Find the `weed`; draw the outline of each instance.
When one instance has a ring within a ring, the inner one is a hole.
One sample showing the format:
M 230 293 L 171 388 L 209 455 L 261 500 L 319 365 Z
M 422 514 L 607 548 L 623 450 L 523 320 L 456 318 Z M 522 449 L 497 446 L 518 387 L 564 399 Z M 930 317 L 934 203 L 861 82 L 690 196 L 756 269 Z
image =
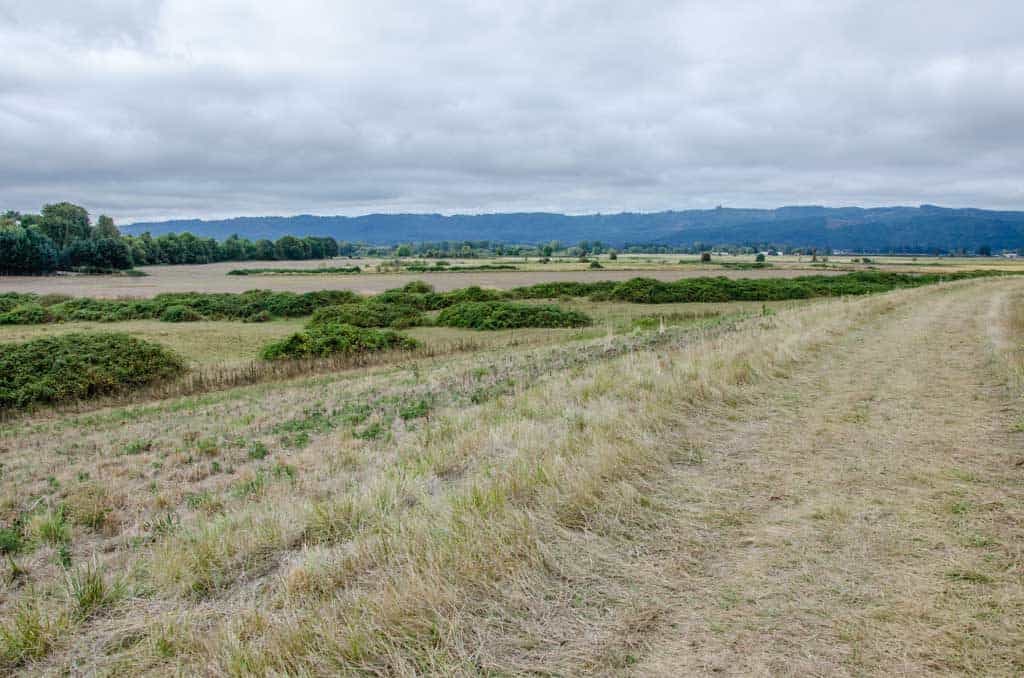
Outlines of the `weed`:
M 31 533 L 40 541 L 55 546 L 66 544 L 71 540 L 71 529 L 67 522 L 63 505 L 53 509 L 49 509 L 43 513 L 35 515 L 30 523 Z
M 249 447 L 248 454 L 248 458 L 255 460 L 263 460 L 268 454 L 268 448 L 262 441 L 253 441 Z
M 67 592 L 76 618 L 80 620 L 88 619 L 114 603 L 122 595 L 121 583 L 108 583 L 101 568 L 98 563 L 94 561 L 65 574 Z
M 23 548 L 23 539 L 20 530 L 13 527 L 8 527 L 4 528 L 0 528 L 0 554 L 4 554 L 11 555 L 16 554 Z
M 23 603 L 14 612 L 9 622 L 0 626 L 0 656 L 5 664 L 12 666 L 18 666 L 32 659 L 38 659 L 46 655 L 52 645 L 56 629 L 38 607 Z

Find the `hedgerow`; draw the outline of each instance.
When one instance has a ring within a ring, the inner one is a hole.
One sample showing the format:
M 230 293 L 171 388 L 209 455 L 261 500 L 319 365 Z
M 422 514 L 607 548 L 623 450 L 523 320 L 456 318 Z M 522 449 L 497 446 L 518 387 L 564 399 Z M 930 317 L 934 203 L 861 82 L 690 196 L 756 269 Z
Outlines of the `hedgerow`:
M 328 322 L 321 324 L 308 326 L 304 331 L 293 334 L 285 339 L 268 344 L 261 352 L 261 357 L 266 360 L 313 358 L 324 357 L 340 354 L 356 354 L 377 352 L 387 350 L 410 350 L 420 346 L 419 342 L 411 338 L 393 331 L 357 327 L 349 324 Z
M 548 305 L 543 306 L 490 301 L 492 302 L 463 302 L 444 309 L 437 318 L 437 325 L 484 330 L 491 330 L 515 328 L 528 328 L 582 327 L 592 324 L 591 318 L 579 312 Z
M 582 282 L 562 281 L 564 282 L 546 282 L 530 286 L 513 288 L 506 293 L 509 298 L 520 299 L 555 299 L 563 296 L 578 297 L 584 297 L 607 292 L 620 283 L 616 281 Z
M 254 275 L 317 275 L 356 274 L 360 273 L 362 269 L 358 266 L 352 266 L 350 267 L 330 267 L 308 268 L 246 268 L 230 270 L 227 275 L 239 276 Z
M 10 319 L 9 323 L 33 324 L 43 322 L 66 321 L 90 321 L 111 322 L 144 319 L 158 319 L 176 323 L 186 319 L 241 320 L 266 315 L 272 317 L 301 317 L 311 315 L 315 310 L 324 306 L 358 302 L 364 298 L 348 290 L 329 290 L 300 294 L 289 292 L 275 292 L 264 290 L 254 290 L 239 294 L 227 293 L 163 293 L 151 299 L 115 300 L 85 298 L 53 299 L 58 302 L 48 307 L 49 315 L 24 316 L 24 320 Z M 17 306 L 36 304 L 44 298 L 33 295 L 2 295 L 0 299 L 0 312 L 10 313 Z
M 162 346 L 119 333 L 71 333 L 65 335 L 41 338 L 19 343 L 0 343 L 0 409 L 24 408 L 36 404 L 83 399 L 130 389 L 180 374 L 186 368 L 181 358 Z
M 623 282 L 605 281 L 591 283 L 579 282 L 546 283 L 508 290 L 508 297 L 520 299 L 551 298 L 559 296 L 588 297 L 595 301 L 610 300 L 639 303 L 723 302 L 734 301 L 764 301 L 809 298 L 823 296 L 861 295 L 955 280 L 1003 275 L 1000 271 L 967 271 L 939 274 L 912 274 L 871 271 L 861 271 L 835 276 L 814 275 L 791 278 L 732 279 L 724 277 L 686 278 L 670 282 L 646 278 L 634 278 Z

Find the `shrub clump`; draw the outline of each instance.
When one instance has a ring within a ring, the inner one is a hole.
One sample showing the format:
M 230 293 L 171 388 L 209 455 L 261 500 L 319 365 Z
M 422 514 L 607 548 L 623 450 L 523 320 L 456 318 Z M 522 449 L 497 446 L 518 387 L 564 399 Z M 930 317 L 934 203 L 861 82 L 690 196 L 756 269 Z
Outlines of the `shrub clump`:
M 166 308 L 161 314 L 159 319 L 164 322 L 193 322 L 203 320 L 203 316 L 192 308 L 184 305 L 174 305 Z
M 418 347 L 420 343 L 414 339 L 390 330 L 382 330 L 358 327 L 348 324 L 332 322 L 325 322 L 318 324 L 311 324 L 302 332 L 296 333 L 282 340 L 270 343 L 261 351 L 261 357 L 265 360 L 292 359 L 327 357 L 340 354 L 352 355 L 390 350 L 410 350 Z
M 126 390 L 178 375 L 186 369 L 183 360 L 171 351 L 159 345 L 119 333 L 71 333 L 65 335 L 41 338 L 19 343 L 0 343 L 0 409 L 23 408 L 37 404 L 89 398 Z
M 421 311 L 411 305 L 385 302 L 374 299 L 369 299 L 359 303 L 329 306 L 318 309 L 314 312 L 309 325 L 314 326 L 332 323 L 352 325 L 358 327 L 389 327 L 398 329 L 412 327 L 424 324 L 425 319 Z
M 463 302 L 445 309 L 437 317 L 437 324 L 445 326 L 467 328 L 481 330 L 492 330 L 516 328 L 552 328 L 581 327 L 591 325 L 592 321 L 590 317 L 580 312 L 562 309 L 556 306 L 519 304 L 504 302 Z
M 41 324 L 53 322 L 54 318 L 53 314 L 45 307 L 37 303 L 25 303 L 16 306 L 10 310 L 0 314 L 0 325 L 29 324 Z

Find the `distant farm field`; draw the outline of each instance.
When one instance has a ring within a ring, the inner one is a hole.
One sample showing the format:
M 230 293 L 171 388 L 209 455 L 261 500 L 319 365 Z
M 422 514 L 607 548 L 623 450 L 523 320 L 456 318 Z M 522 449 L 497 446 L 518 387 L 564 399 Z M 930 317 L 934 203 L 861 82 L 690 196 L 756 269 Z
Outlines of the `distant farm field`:
M 102 298 L 151 297 L 164 292 L 241 292 L 255 288 L 297 292 L 344 289 L 366 294 L 374 294 L 415 281 L 424 281 L 442 292 L 474 285 L 498 289 L 506 289 L 543 282 L 576 281 L 626 280 L 640 275 L 666 281 L 689 277 L 725 276 L 730 277 L 794 277 L 812 272 L 828 274 L 828 270 L 821 271 L 792 269 L 729 270 L 716 267 L 705 268 L 660 266 L 656 268 L 606 268 L 602 270 L 588 270 L 580 264 L 577 270 L 555 270 L 399 273 L 344 275 L 276 276 L 272 275 L 236 276 L 226 273 L 240 267 L 236 261 L 215 264 L 141 267 L 148 276 L 140 277 L 67 275 L 43 277 L 14 276 L 0 277 L 0 292 L 38 292 Z M 254 267 L 315 268 L 319 262 L 246 262 Z

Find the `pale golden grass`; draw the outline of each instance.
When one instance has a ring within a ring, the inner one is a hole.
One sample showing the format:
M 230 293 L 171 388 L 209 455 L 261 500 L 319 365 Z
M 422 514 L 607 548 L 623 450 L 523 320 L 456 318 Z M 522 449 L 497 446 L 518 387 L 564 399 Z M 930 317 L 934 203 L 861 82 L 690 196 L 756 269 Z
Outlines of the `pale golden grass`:
M 252 384 L 278 381 L 345 370 L 355 370 L 478 352 L 544 346 L 632 332 L 637 329 L 636 322 L 646 320 L 666 326 L 678 326 L 696 323 L 719 315 L 758 312 L 764 308 L 781 309 L 806 304 L 806 300 L 774 302 L 694 303 L 644 305 L 613 302 L 594 302 L 584 299 L 569 299 L 560 303 L 588 314 L 595 320 L 592 327 L 576 329 L 549 329 L 531 328 L 485 332 L 445 327 L 415 327 L 403 332 L 423 343 L 417 350 L 355 355 L 341 355 L 323 359 L 269 362 L 258 359 L 259 351 L 268 343 L 300 330 L 305 324 L 306 318 L 252 324 L 224 321 L 185 323 L 166 323 L 158 321 L 132 321 L 113 323 L 79 322 L 25 326 L 0 326 L 0 341 L 22 341 L 70 332 L 97 331 L 125 332 L 139 338 L 163 344 L 182 355 L 191 366 L 184 376 L 130 392 L 41 408 L 38 415 L 44 417 L 67 412 L 85 412 L 121 403 L 199 394 Z M 14 411 L 1 414 L 5 418 L 21 418 L 25 413 Z
M 874 457 L 843 454 L 845 437 L 901 412 L 876 408 L 925 378 L 908 367 L 890 384 L 887 356 L 906 358 L 922 347 L 928 323 L 945 312 L 962 312 L 987 293 L 1012 289 L 1012 281 L 979 281 L 847 301 L 821 302 L 750 321 L 737 331 L 690 337 L 615 359 L 549 372 L 507 394 L 433 411 L 426 418 L 394 420 L 373 439 L 357 435 L 375 420 L 312 432 L 301 447 L 274 428 L 283 421 L 315 421 L 310 412 L 338 407 L 345 392 L 378 398 L 454 389 L 475 371 L 496 371 L 503 360 L 471 357 L 375 374 L 263 386 L 74 418 L 20 422 L 3 435 L 7 511 L 71 503 L 70 515 L 116 515 L 120 535 L 75 522 L 71 555 L 76 563 L 92 561 L 123 588 L 117 600 L 85 620 L 71 615 L 64 579 L 51 545 L 18 556 L 27 573 L 0 590 L 0 613 L 28 621 L 4 625 L 4 660 L 27 671 L 239 675 L 373 673 L 620 673 L 643 661 L 639 673 L 713 667 L 708 630 L 739 641 L 720 650 L 745 656 L 735 667 L 782 669 L 803 641 L 809 653 L 795 664 L 811 672 L 874 672 L 896 667 L 878 633 L 931 617 L 941 638 L 913 640 L 938 652 L 937 668 L 1006 668 L 1013 655 L 1001 651 L 986 665 L 982 646 L 963 646 L 968 663 L 952 664 L 949 633 L 967 617 L 949 616 L 951 599 L 967 616 L 982 608 L 961 598 L 962 587 L 985 587 L 977 573 L 999 584 L 995 613 L 1012 625 L 1020 598 L 1012 587 L 1011 537 L 1020 532 L 1009 508 L 974 509 L 1010 500 L 993 468 L 978 489 L 958 476 L 951 495 L 947 468 L 920 463 L 941 453 L 939 436 L 891 467 L 902 483 L 917 473 L 926 503 L 891 506 L 901 486 L 870 495 Z M 938 580 L 903 568 L 911 534 L 942 545 L 942 556 L 923 561 Z M 992 562 L 974 562 L 947 542 L 949 531 L 992 539 Z M 750 419 L 779 411 L 786 433 L 762 450 L 764 425 Z M 867 605 L 885 623 L 867 624 L 860 601 L 880 590 L 897 596 L 895 605 Z M 829 369 L 858 375 L 854 390 L 829 397 Z M 790 622 L 775 625 L 749 602 L 767 595 Z M 991 634 L 991 619 L 974 619 L 994 643 L 1020 639 L 1011 626 Z M 863 342 L 898 342 L 906 327 L 919 344 L 881 352 Z M 782 505 L 793 512 L 758 533 L 763 516 Z M 821 422 L 794 415 L 819 399 Z M 766 536 L 777 530 L 796 547 L 780 550 Z M 845 653 L 842 661 L 820 658 L 829 644 Z M 904 671 L 923 666 L 917 652 L 905 655 Z M 952 587 L 954 597 L 933 599 L 936 585 Z M 869 369 L 854 359 L 877 354 L 880 364 Z M 257 441 L 270 450 L 265 458 L 252 458 Z M 743 654 L 743 644 L 760 638 L 759 650 Z M 895 423 L 868 436 L 877 442 Z M 872 582 L 879 568 L 893 579 Z M 953 414 L 939 407 L 930 421 Z M 776 639 L 757 634 L 775 627 Z

